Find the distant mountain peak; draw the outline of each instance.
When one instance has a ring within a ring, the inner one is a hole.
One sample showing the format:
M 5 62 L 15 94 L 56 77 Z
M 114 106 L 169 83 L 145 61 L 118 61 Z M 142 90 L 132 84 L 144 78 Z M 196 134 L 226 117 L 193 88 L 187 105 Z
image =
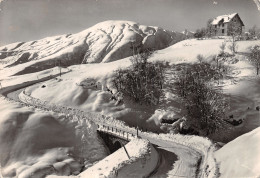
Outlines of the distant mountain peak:
M 1 47 L 0 48 L 0 58 L 1 62 L 6 64 L 7 67 L 26 63 L 30 61 L 36 61 L 29 65 L 31 71 L 36 71 L 40 68 L 36 66 L 41 66 L 41 69 L 51 68 L 55 65 L 55 61 L 60 60 L 62 65 L 66 66 L 83 63 L 91 63 L 110 62 L 131 56 L 133 54 L 131 48 L 132 45 L 138 46 L 142 49 L 148 49 L 146 48 L 157 50 L 165 48 L 183 39 L 183 34 L 176 32 L 167 30 L 157 27 L 141 25 L 135 22 L 129 21 L 114 21 L 110 20 L 110 21 L 101 22 L 87 29 L 75 34 L 71 34 L 49 37 L 35 41 L 15 43 Z M 24 70 L 22 73 L 26 73 Z

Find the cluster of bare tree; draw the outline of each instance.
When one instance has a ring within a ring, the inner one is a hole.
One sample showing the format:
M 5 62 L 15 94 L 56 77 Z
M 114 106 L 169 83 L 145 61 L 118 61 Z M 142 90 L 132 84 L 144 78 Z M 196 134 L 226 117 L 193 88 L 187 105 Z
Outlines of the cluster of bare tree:
M 179 98 L 184 109 L 183 115 L 187 118 L 186 124 L 188 124 L 189 128 L 198 132 L 202 135 L 206 136 L 219 130 L 224 128 L 228 128 L 229 126 L 224 119 L 226 119 L 225 112 L 228 108 L 228 104 L 221 90 L 215 88 L 209 83 L 213 80 L 218 80 L 224 77 L 225 71 L 221 70 L 225 68 L 219 61 L 222 56 L 217 56 L 215 60 L 215 64 L 206 63 L 202 55 L 198 55 L 197 57 L 200 62 L 195 64 L 189 64 L 185 65 L 178 71 L 172 87 L 173 87 L 176 94 Z M 153 54 L 149 52 L 139 53 L 134 55 L 131 60 L 132 64 L 129 68 L 117 70 L 112 80 L 113 86 L 118 92 L 122 94 L 124 99 L 129 99 L 140 104 L 154 105 L 158 104 L 159 99 L 163 92 L 164 75 L 166 67 L 165 64 L 159 63 L 151 63 L 146 60 Z
M 255 25 L 247 31 L 249 32 L 245 34 L 247 40 L 258 39 L 260 39 L 260 28 L 259 28 Z
M 211 26 L 211 21 L 212 23 L 213 19 L 209 19 L 207 22 L 206 27 L 201 28 L 196 30 L 195 34 L 194 35 L 195 38 L 199 38 L 210 37 L 214 35 L 214 33 L 215 29 L 214 31 L 212 24 Z
M 225 112 L 228 108 L 228 103 L 225 98 L 220 89 L 212 88 L 214 87 L 209 84 L 212 79 L 217 79 L 221 76 L 219 70 L 207 63 L 203 62 L 198 64 L 194 64 L 187 66 L 180 71 L 177 75 L 174 85 L 177 96 L 179 97 L 184 109 L 183 113 L 187 119 L 187 125 L 198 132 L 202 135 L 206 136 L 219 130 L 227 127 L 227 123 L 223 120 L 226 119 Z
M 182 65 L 182 67 L 177 72 L 176 77 L 172 86 L 176 94 L 180 99 L 183 110 L 183 114 L 187 119 L 186 123 L 191 129 L 196 131 L 205 136 L 209 135 L 221 129 L 230 127 L 225 120 L 226 118 L 225 112 L 229 108 L 228 103 L 221 90 L 213 87 L 210 83 L 213 81 L 219 80 L 223 78 L 227 72 L 226 66 L 221 63 L 222 58 L 225 58 L 225 42 L 220 46 L 221 50 L 220 54 L 213 59 L 213 63 L 207 63 L 202 55 L 197 56 L 199 63 Z M 167 66 L 163 63 L 154 63 L 148 62 L 148 58 L 152 55 L 152 51 L 141 52 L 135 53 L 131 59 L 132 65 L 126 69 L 120 69 L 116 71 L 112 80 L 113 86 L 117 91 L 123 95 L 123 100 L 128 99 L 140 104 L 154 105 L 158 104 L 159 99 L 163 93 L 164 73 Z
M 162 93 L 164 78 L 165 64 L 161 63 L 152 63 L 147 60 L 153 53 L 147 50 L 146 52 L 135 54 L 131 59 L 132 65 L 127 69 L 120 69 L 116 71 L 114 77 L 112 81 L 114 88 L 123 95 L 123 98 L 128 98 L 133 101 L 140 104 L 148 104 L 148 105 L 152 104 L 156 105 L 159 101 L 159 99 Z

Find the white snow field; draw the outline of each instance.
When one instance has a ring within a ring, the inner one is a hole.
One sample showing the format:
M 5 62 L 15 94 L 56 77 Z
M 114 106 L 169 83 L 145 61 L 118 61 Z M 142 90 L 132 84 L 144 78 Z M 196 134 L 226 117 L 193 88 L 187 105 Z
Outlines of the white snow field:
M 119 21 L 108 21 L 96 25 L 77 34 L 63 35 L 30 42 L 11 44 L 0 48 L 0 87 L 14 92 L 15 88 L 20 90 L 7 96 L 19 101 L 19 92 L 33 99 L 32 104 L 36 105 L 36 101 L 46 102 L 53 107 L 57 105 L 62 107 L 81 110 L 85 113 L 92 112 L 89 116 L 102 115 L 105 123 L 124 128 L 125 125 L 130 132 L 135 132 L 134 127 L 138 125 L 139 129 L 157 132 L 162 134 L 140 132 L 142 136 L 154 144 L 160 143 L 160 147 L 175 153 L 178 158 L 164 177 L 182 176 L 191 177 L 196 174 L 197 161 L 203 154 L 202 163 L 200 169 L 203 177 L 255 177 L 260 176 L 258 169 L 260 160 L 259 153 L 259 134 L 260 112 L 255 109 L 260 103 L 259 77 L 256 77 L 255 70 L 247 56 L 250 47 L 260 43 L 260 41 L 238 41 L 238 53 L 232 58 L 224 62 L 232 68 L 229 78 L 220 82 L 225 94 L 230 97 L 231 106 L 230 113 L 234 115 L 234 119 L 244 119 L 243 124 L 236 127 L 231 131 L 218 134 L 212 136 L 213 140 L 228 143 L 214 153 L 215 148 L 210 141 L 201 137 L 184 136 L 168 133 L 174 133 L 174 124 L 160 124 L 163 118 L 169 119 L 180 118 L 180 109 L 169 86 L 173 77 L 171 69 L 167 71 L 165 92 L 166 100 L 158 106 L 141 106 L 127 101 L 118 104 L 111 99 L 112 93 L 106 90 L 106 86 L 113 92 L 110 80 L 115 70 L 121 68 L 126 68 L 131 65 L 130 57 L 133 53 L 132 48 L 139 46 L 143 49 L 153 48 L 157 50 L 149 60 L 154 61 L 166 61 L 171 64 L 192 63 L 198 62 L 197 55 L 202 54 L 207 62 L 212 62 L 212 57 L 221 52 L 219 47 L 225 39 L 186 40 L 176 43 L 184 37 L 179 33 L 169 31 L 156 27 L 143 26 L 133 22 Z M 97 137 L 95 124 L 89 120 L 79 121 L 75 116 L 64 114 L 62 109 L 57 113 L 40 108 L 26 107 L 0 97 L 0 155 L 3 177 L 28 177 L 32 174 L 41 176 L 54 174 L 54 167 L 60 176 L 77 175 L 86 175 L 94 172 L 100 175 L 113 177 L 112 171 L 115 167 L 121 177 L 135 177 L 139 170 L 135 172 L 129 172 L 131 167 L 137 170 L 139 164 L 132 164 L 125 162 L 126 155 L 110 156 L 105 158 L 108 153 L 102 141 Z M 134 154 L 139 155 L 146 154 L 149 147 L 146 141 L 135 140 L 127 145 Z M 103 167 L 105 159 L 116 161 Z M 102 86 L 97 87 L 91 85 L 92 81 L 100 82 Z M 33 81 L 42 81 L 41 82 L 23 89 Z M 121 163 L 127 163 L 128 167 L 120 168 Z M 140 152 L 131 149 L 136 145 Z M 216 160 L 219 165 L 220 175 L 216 166 Z M 81 171 L 83 167 L 88 168 L 85 173 Z M 227 46 L 225 51 L 231 53 Z M 144 170 L 141 175 L 147 175 Z M 58 76 L 61 71 L 62 77 Z M 154 167 L 147 164 L 149 168 Z

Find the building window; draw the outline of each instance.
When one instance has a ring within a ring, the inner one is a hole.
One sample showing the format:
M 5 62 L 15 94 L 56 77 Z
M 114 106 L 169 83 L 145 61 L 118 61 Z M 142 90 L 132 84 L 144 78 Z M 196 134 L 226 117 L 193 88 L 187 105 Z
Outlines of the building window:
M 222 27 L 224 27 L 224 23 L 223 22 Z
M 225 31 L 226 30 L 222 29 L 222 33 L 223 35 Z

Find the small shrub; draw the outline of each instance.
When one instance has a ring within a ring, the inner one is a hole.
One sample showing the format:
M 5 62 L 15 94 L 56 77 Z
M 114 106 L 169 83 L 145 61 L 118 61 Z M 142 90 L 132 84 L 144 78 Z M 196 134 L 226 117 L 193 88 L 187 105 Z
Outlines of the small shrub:
M 226 42 L 222 42 L 221 46 L 220 44 L 221 53 L 224 53 L 225 51 L 226 46 Z
M 200 63 L 202 63 L 204 61 L 204 57 L 200 54 L 196 56 L 198 57 L 197 58 Z

